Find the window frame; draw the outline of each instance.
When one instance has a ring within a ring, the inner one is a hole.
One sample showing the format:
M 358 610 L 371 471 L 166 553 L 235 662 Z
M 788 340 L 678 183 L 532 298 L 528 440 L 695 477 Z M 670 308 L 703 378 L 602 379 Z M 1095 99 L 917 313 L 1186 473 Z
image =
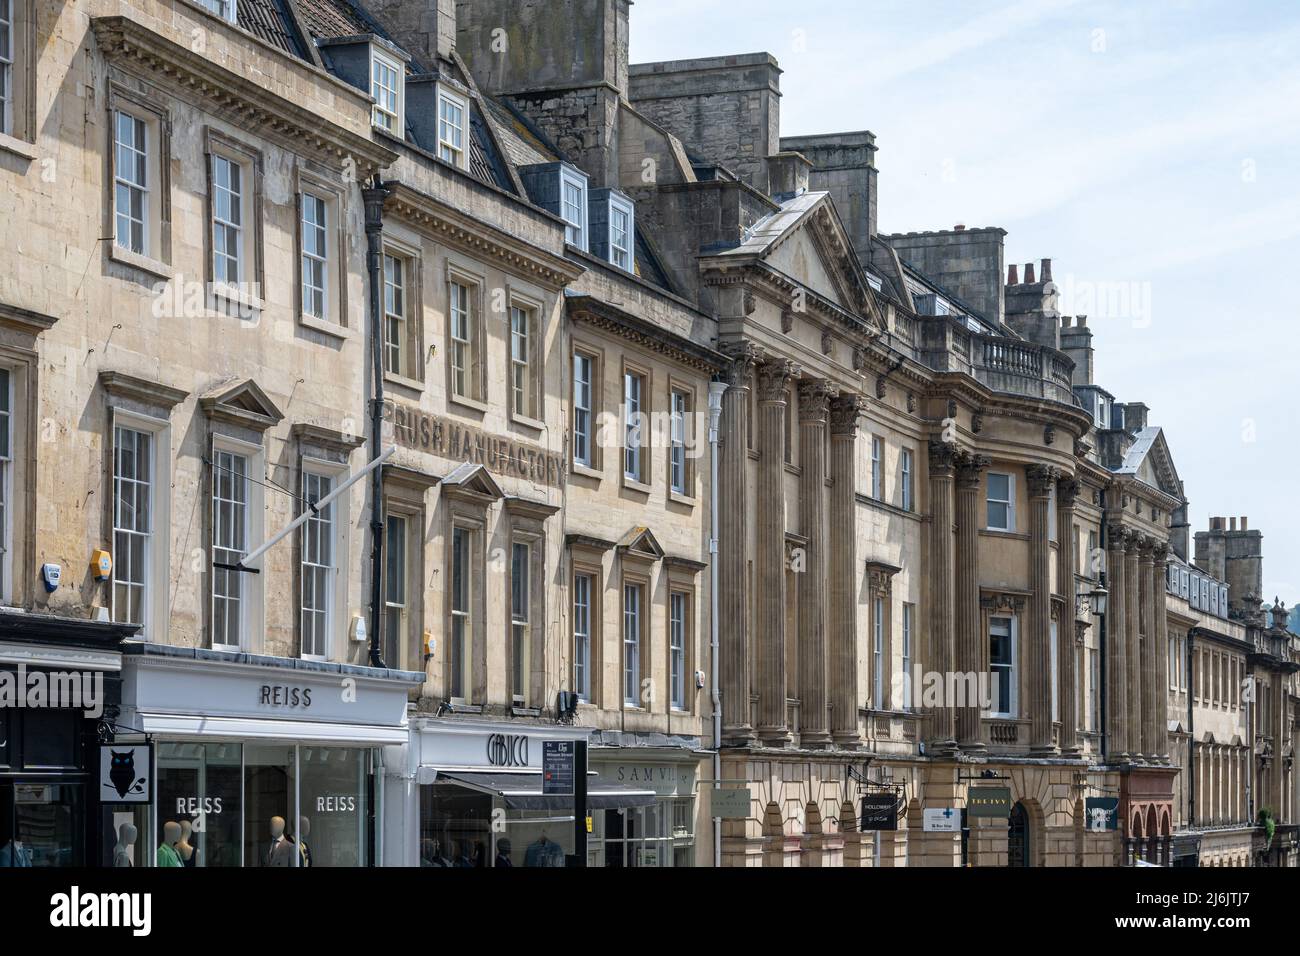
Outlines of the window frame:
M 691 433 L 696 397 L 695 390 L 684 383 L 670 378 L 668 392 L 669 427 L 666 482 L 671 497 L 683 503 L 692 501 L 696 498 L 695 490 L 696 476 L 690 452 L 690 440 L 696 437 Z M 683 400 L 680 415 L 677 410 L 677 400 L 680 396 Z M 675 471 L 680 471 L 680 483 L 674 476 Z
M 585 252 L 589 251 L 589 199 L 588 178 L 586 174 L 566 163 L 561 163 L 559 167 L 558 216 L 565 224 L 565 242 Z M 575 187 L 578 191 L 581 206 L 576 213 L 577 221 L 571 218 L 568 209 L 568 187 Z
M 214 297 L 245 308 L 260 310 L 263 306 L 262 295 L 264 268 L 263 225 L 263 158 L 260 151 L 242 143 L 209 126 L 206 130 L 205 157 L 207 180 L 205 238 L 206 254 L 206 275 L 210 291 Z M 240 223 L 240 256 L 238 261 L 239 275 L 234 283 L 225 278 L 217 279 L 217 260 L 216 231 L 217 224 L 216 175 L 218 157 L 241 169 L 241 190 L 239 195 Z
M 514 706 L 531 707 L 540 706 L 539 692 L 544 693 L 545 689 L 536 683 L 535 663 L 545 651 L 540 645 L 545 614 L 545 540 L 541 523 L 530 519 L 515 517 L 510 531 L 509 574 L 505 614 L 508 625 L 507 657 L 509 664 L 506 682 Z M 525 616 L 517 620 L 515 610 L 515 557 L 518 548 L 524 549 L 527 590 L 523 595 Z M 522 647 L 522 662 L 516 654 L 516 643 Z M 517 676 L 522 682 L 522 693 L 516 681 Z M 516 625 L 521 625 L 524 631 L 516 633 Z
M 238 24 L 238 0 L 191 0 L 194 4 L 210 14 L 232 24 Z M 214 3 L 220 9 L 213 9 Z
M 485 355 L 484 290 L 486 286 L 486 276 L 447 259 L 444 279 L 447 353 L 445 370 L 448 400 L 484 412 L 487 407 L 487 381 Z M 455 304 L 457 288 L 465 290 L 468 337 L 463 339 L 456 335 L 457 310 Z M 457 384 L 456 352 L 458 343 L 464 345 L 466 357 L 464 371 L 466 388 L 462 391 Z
M 885 609 L 887 598 L 882 595 L 873 595 L 871 609 L 871 669 L 872 691 L 872 709 L 879 711 L 886 711 L 885 690 L 885 633 L 886 621 Z
M 107 129 L 105 184 L 105 235 L 113 237 L 106 244 L 110 258 L 159 278 L 170 279 L 172 275 L 170 170 L 171 126 L 168 111 L 159 105 L 159 98 L 110 78 L 106 107 Z M 118 243 L 116 189 L 119 176 L 117 140 L 117 117 L 119 113 L 129 116 L 143 125 L 146 138 L 145 168 L 147 191 L 147 208 L 144 221 L 144 243 L 140 252 Z
M 903 692 L 900 710 L 911 711 L 913 707 L 912 667 L 914 652 L 916 605 L 908 602 L 902 602 L 902 617 L 901 658 L 903 678 Z
M 347 495 L 330 504 L 330 530 L 331 565 L 325 566 L 330 598 L 324 607 L 325 617 L 323 654 L 308 653 L 304 620 L 305 569 L 307 565 L 305 544 L 310 524 L 320 519 L 314 516 L 303 523 L 297 535 L 295 571 L 297 587 L 295 601 L 298 656 L 305 660 L 329 661 L 343 659 L 342 651 L 350 622 L 348 618 L 348 575 L 346 569 L 350 566 L 349 533 L 351 518 Z M 306 506 L 308 476 L 330 480 L 330 494 L 348 473 L 347 463 L 323 458 L 304 451 L 298 461 L 299 515 Z
M 118 468 L 118 430 L 123 429 L 148 435 L 151 440 L 149 491 L 150 495 L 150 524 L 142 585 L 145 590 L 141 601 L 142 618 L 139 634 L 139 638 L 155 643 L 165 643 L 168 626 L 167 587 L 170 568 L 170 491 L 171 457 L 170 425 L 168 421 L 113 406 L 109 418 L 110 447 L 112 458 L 108 473 L 110 491 L 109 506 L 113 568 L 109 584 L 109 608 L 111 620 L 118 621 L 117 596 L 119 562 L 118 531 L 139 532 L 119 527 Z
M 437 136 L 436 151 L 438 158 L 460 169 L 468 168 L 469 145 L 471 117 L 469 100 L 464 96 L 438 83 L 437 94 Z M 443 132 L 445 121 L 443 117 L 443 107 L 444 103 L 461 110 L 461 121 L 459 129 L 461 142 L 458 147 L 449 141 L 444 139 Z M 450 152 L 451 156 L 445 155 L 445 151 Z
M 0 401 L 4 401 L 0 413 L 0 605 L 8 604 L 13 599 L 13 559 L 15 540 L 13 529 L 13 474 L 15 467 L 16 430 L 14 426 L 17 413 L 15 407 L 18 390 L 15 380 L 17 374 L 5 363 L 0 363 Z
M 212 433 L 210 446 L 211 454 L 208 519 L 209 523 L 208 554 L 210 581 L 206 589 L 208 608 L 208 646 L 214 650 L 233 652 L 256 652 L 259 648 L 256 643 L 264 628 L 264 608 L 263 575 L 226 572 L 241 584 L 238 643 L 217 642 L 216 613 L 218 569 L 214 565 L 218 548 L 217 540 L 216 495 L 220 456 L 226 454 L 240 456 L 246 460 L 245 499 L 244 554 L 258 546 L 264 538 L 265 505 L 264 490 L 257 477 L 265 472 L 265 453 L 262 445 L 237 439 L 223 433 Z
M 347 300 L 347 269 L 343 261 L 343 252 L 347 247 L 345 232 L 345 193 L 329 184 L 326 178 L 300 166 L 297 172 L 295 220 L 295 307 L 299 324 L 330 335 L 342 337 L 350 334 Z M 309 313 L 306 308 L 304 260 L 307 256 L 305 214 L 307 196 L 322 203 L 325 217 L 324 235 L 325 249 L 323 277 L 324 315 L 319 317 Z
M 507 370 L 507 406 L 511 420 L 536 430 L 544 429 L 542 381 L 543 344 L 541 340 L 543 301 L 510 288 L 507 294 L 506 366 Z M 524 316 L 526 321 L 524 360 L 517 357 L 515 322 L 517 312 Z M 523 367 L 526 380 L 522 389 L 516 384 L 517 368 Z M 527 397 L 528 409 L 521 409 L 517 403 L 520 393 Z
M 575 346 L 572 351 L 572 395 L 571 399 L 573 444 L 572 460 L 575 465 L 587 468 L 596 468 L 596 397 L 597 379 L 596 374 L 597 358 L 583 348 Z M 585 403 L 580 398 L 579 362 L 586 364 L 586 394 Z M 579 413 L 586 415 L 585 427 L 580 426 Z
M 620 617 L 620 698 L 624 709 L 649 710 L 642 696 L 645 674 L 646 644 L 649 604 L 649 581 L 643 578 L 624 574 L 621 584 Z M 637 596 L 635 615 L 636 633 L 634 639 L 629 639 L 630 610 L 628 597 L 634 592 Z M 629 681 L 635 689 L 635 693 L 628 695 Z
M 647 492 L 651 489 L 652 473 L 652 435 L 650 425 L 653 408 L 653 379 L 650 367 L 624 359 L 622 370 L 619 405 L 620 431 L 620 473 L 623 484 Z M 636 412 L 629 411 L 629 384 L 632 380 L 638 383 Z M 636 468 L 633 472 L 627 467 L 635 455 Z M 634 413 L 640 426 L 634 431 L 632 419 Z M 635 434 L 636 445 L 631 444 Z
M 9 47 L 7 51 L 7 63 L 4 68 L 8 78 L 5 88 L 7 93 L 5 100 L 0 105 L 0 150 L 16 155 L 21 160 L 29 162 L 38 157 L 35 147 L 37 128 L 35 105 L 36 99 L 38 52 L 36 38 L 34 4 L 27 0 L 0 0 L 8 14 Z
M 386 229 L 383 238 L 381 265 L 383 288 L 380 304 L 384 314 L 383 362 L 385 380 L 419 392 L 424 388 L 423 330 L 422 315 L 424 264 L 419 241 Z M 401 313 L 389 312 L 388 263 L 390 259 L 399 262 L 402 268 Z M 394 317 L 401 321 L 401 340 L 398 344 L 397 367 L 392 365 L 390 323 Z
M 884 477 L 883 473 L 885 452 L 884 440 L 882 436 L 872 433 L 870 437 L 870 497 L 877 502 L 884 500 Z
M 901 446 L 899 455 L 900 459 L 900 506 L 903 511 L 910 513 L 914 510 L 914 455 L 912 449 Z
M 476 633 L 479 622 L 476 582 L 482 581 L 482 574 L 476 574 L 483 526 L 457 520 L 453 515 L 447 543 L 450 581 L 446 604 L 448 621 L 444 697 L 452 703 L 468 704 L 473 698 L 473 665 Z M 458 673 L 456 665 L 456 620 L 462 620 L 460 639 L 462 646 L 459 653 L 461 661 Z M 456 562 L 461 559 L 465 562 L 461 572 L 461 587 L 456 587 Z M 458 546 L 458 535 L 462 543 Z
M 692 593 L 679 587 L 670 587 L 668 592 L 667 637 L 668 658 L 667 663 L 669 710 L 684 713 L 689 711 L 687 692 L 687 671 L 690 660 L 689 653 L 692 631 Z M 680 602 L 680 614 L 675 606 Z
M 609 262 L 616 267 L 630 273 L 635 273 L 635 202 L 630 198 L 612 190 L 609 193 L 609 203 L 607 225 L 608 232 L 607 243 Z M 626 216 L 626 224 L 625 247 L 619 247 L 615 241 L 615 213 Z M 619 262 L 620 253 L 626 257 L 626 262 Z
M 571 632 L 573 642 L 572 657 L 573 690 L 581 703 L 592 703 L 593 697 L 592 671 L 596 613 L 597 573 L 586 567 L 576 566 L 571 577 L 571 587 L 572 591 L 570 603 L 572 618 Z M 578 596 L 579 588 L 577 583 L 580 579 L 586 583 L 585 622 L 585 635 L 579 631 Z M 580 638 L 585 639 L 585 654 L 579 655 Z
M 405 65 L 397 57 L 378 49 L 375 44 L 371 44 L 369 50 L 367 91 L 373 100 L 371 114 L 371 126 L 399 139 L 405 139 L 404 100 Z M 376 75 L 378 67 L 382 67 L 394 73 L 394 83 L 392 87 L 384 86 Z M 380 97 L 376 95 L 377 87 L 386 92 L 392 91 L 392 108 L 382 105 Z M 380 120 L 381 116 L 389 118 L 391 125 Z
M 16 82 L 18 59 L 16 49 L 17 17 L 15 0 L 0 0 L 0 20 L 5 26 L 6 47 L 0 49 L 0 98 L 0 134 L 13 136 L 16 125 L 15 108 L 16 102 Z
M 985 716 L 1000 719 L 1015 719 L 1018 713 L 1019 693 L 1018 683 L 1019 677 L 1019 663 L 1018 616 L 997 614 L 989 618 L 986 639 L 989 643 L 989 666 L 991 675 L 1000 668 L 1008 670 L 1009 701 L 1005 710 L 990 709 Z M 995 660 L 992 650 L 992 641 L 994 636 L 1005 637 L 1008 643 L 1007 663 L 999 663 Z M 994 634 L 995 622 L 1007 621 L 1007 634 Z
M 1016 491 L 1015 474 L 1010 472 L 997 472 L 991 471 L 986 474 L 985 483 L 985 498 L 986 502 L 985 517 L 985 530 L 992 532 L 1009 533 L 1016 533 L 1016 511 L 1015 507 Z M 990 505 L 1005 505 L 1007 518 L 1005 526 L 996 525 L 991 522 Z M 1005 478 L 1007 482 L 1007 499 L 993 498 L 992 479 L 996 477 Z

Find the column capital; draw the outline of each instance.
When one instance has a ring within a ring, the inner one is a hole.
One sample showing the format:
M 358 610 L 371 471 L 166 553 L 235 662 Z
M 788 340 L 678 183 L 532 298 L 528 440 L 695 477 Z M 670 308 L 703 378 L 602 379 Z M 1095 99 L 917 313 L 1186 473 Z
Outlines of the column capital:
M 831 400 L 829 410 L 831 436 L 852 438 L 856 436 L 859 420 L 867 405 L 867 399 L 858 393 L 850 392 L 841 392 Z
M 838 393 L 836 388 L 826 379 L 813 378 L 800 380 L 798 390 L 800 399 L 799 408 L 799 418 L 801 423 L 826 424 L 831 403 Z
M 747 340 L 737 340 L 721 344 L 720 351 L 730 359 L 728 366 L 723 369 L 722 376 L 730 387 L 747 387 L 749 378 L 755 365 L 765 357 L 763 350 L 752 342 Z
M 972 488 L 979 484 L 981 473 L 992 463 L 989 457 L 969 452 L 959 452 L 955 461 L 956 480 L 959 487 Z
M 785 404 L 785 393 L 791 380 L 798 375 L 800 368 L 792 359 L 772 358 L 761 362 L 756 367 L 759 402 Z
M 1154 564 L 1154 552 L 1157 542 L 1155 538 L 1146 535 L 1142 535 L 1138 543 L 1139 556 L 1141 561 L 1145 564 Z
M 1072 476 L 1064 475 L 1057 480 L 1057 494 L 1058 508 L 1065 509 L 1073 507 L 1081 491 L 1082 486 L 1078 479 Z
M 1107 527 L 1107 550 L 1122 552 L 1127 549 L 1129 537 L 1135 534 L 1132 530 L 1122 525 L 1111 522 Z
M 1060 476 L 1060 470 L 1054 466 L 1039 464 L 1031 464 L 1025 467 L 1028 495 L 1032 498 L 1049 498 L 1053 488 L 1057 483 Z
M 1166 542 L 1157 540 L 1153 546 L 1153 559 L 1155 564 L 1160 565 L 1166 565 L 1169 559 L 1170 545 Z
M 955 470 L 960 449 L 955 444 L 937 439 L 932 439 L 929 443 L 929 472 L 931 477 L 952 477 Z

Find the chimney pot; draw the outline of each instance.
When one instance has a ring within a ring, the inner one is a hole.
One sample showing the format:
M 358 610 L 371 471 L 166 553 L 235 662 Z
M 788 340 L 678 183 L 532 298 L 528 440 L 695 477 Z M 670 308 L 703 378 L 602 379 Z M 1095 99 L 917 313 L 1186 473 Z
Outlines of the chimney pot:
M 1241 530 L 1244 531 L 1248 530 L 1248 518 L 1245 516 L 1241 516 Z
M 1062 328 L 1068 328 L 1072 327 L 1073 323 L 1073 316 L 1062 316 Z
M 1035 275 L 1033 263 L 1027 263 L 1024 268 L 1025 284 L 1035 284 Z
M 1041 261 L 1041 267 L 1040 272 L 1041 276 L 1041 280 L 1045 283 L 1052 281 L 1052 260 L 1049 258 L 1043 258 Z
M 1081 314 L 1076 316 L 1078 323 L 1079 327 L 1086 327 L 1087 323 L 1087 314 Z
M 1211 531 L 1223 530 L 1223 519 L 1220 517 L 1211 517 Z
M 1008 267 L 1007 286 L 1013 286 L 1019 284 L 1018 266 L 1015 264 L 1010 264 Z
M 958 232 L 966 230 L 966 225 L 958 223 L 954 227 L 954 231 Z
M 1237 517 L 1230 517 L 1230 530 L 1235 531 L 1237 530 Z

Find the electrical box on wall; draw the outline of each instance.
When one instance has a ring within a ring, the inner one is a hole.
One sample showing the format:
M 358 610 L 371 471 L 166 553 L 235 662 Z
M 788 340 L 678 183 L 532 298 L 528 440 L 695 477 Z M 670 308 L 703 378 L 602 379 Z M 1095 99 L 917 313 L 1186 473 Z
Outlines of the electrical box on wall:
M 368 638 L 367 626 L 365 617 L 361 615 L 353 615 L 350 631 L 350 637 L 353 642 L 362 643 L 366 642 Z
M 42 566 L 41 571 L 42 580 L 47 592 L 52 593 L 58 588 L 61 577 L 61 566 L 53 563 L 47 563 Z
M 97 581 L 106 581 L 111 578 L 113 563 L 110 553 L 102 549 L 97 549 L 92 552 L 90 570 L 93 578 Z

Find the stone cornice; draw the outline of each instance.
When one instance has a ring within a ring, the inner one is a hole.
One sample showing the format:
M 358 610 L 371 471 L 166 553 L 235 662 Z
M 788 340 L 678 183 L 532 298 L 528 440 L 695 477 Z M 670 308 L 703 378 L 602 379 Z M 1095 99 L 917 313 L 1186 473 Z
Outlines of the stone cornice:
M 363 436 L 348 435 L 342 432 L 322 426 L 308 423 L 295 423 L 291 428 L 291 437 L 300 443 L 313 445 L 335 453 L 346 455 L 365 444 L 365 440 Z
M 702 284 L 709 288 L 741 284 L 749 285 L 778 307 L 785 309 L 796 291 L 801 294 L 806 313 L 817 313 L 826 320 L 834 322 L 850 332 L 869 338 L 884 332 L 883 323 L 874 330 L 868 321 L 852 310 L 844 308 L 793 278 L 777 270 L 757 257 L 740 258 L 734 261 L 729 257 L 725 260 L 701 258 Z
M 114 397 L 135 401 L 170 412 L 174 407 L 185 399 L 189 393 L 183 390 L 114 370 L 102 370 L 98 376 L 98 380 L 108 394 Z
M 559 506 L 515 496 L 506 496 L 503 500 L 505 511 L 512 516 L 543 521 L 555 514 L 560 510 Z
M 135 73 L 146 72 L 162 77 L 175 92 L 198 97 L 246 130 L 259 133 L 298 153 L 305 152 L 333 166 L 341 166 L 350 158 L 357 164 L 356 177 L 361 180 L 397 161 L 398 153 L 364 136 L 333 123 L 308 108 L 274 94 L 264 86 L 230 70 L 125 16 L 92 17 L 91 23 L 99 49 L 107 61 Z M 365 94 L 357 90 L 358 110 L 364 109 Z
M 566 303 L 570 317 L 596 329 L 621 338 L 649 351 L 656 353 L 685 366 L 710 375 L 725 371 L 732 362 L 722 353 L 666 332 L 658 326 L 588 295 L 566 296 Z
M 0 327 L 8 327 L 33 336 L 37 335 L 53 326 L 58 318 L 0 302 Z
M 387 212 L 414 224 L 434 239 L 498 261 L 508 271 L 527 277 L 556 290 L 561 289 L 580 276 L 585 270 L 576 263 L 562 256 L 545 251 L 492 225 L 473 218 L 400 182 L 387 183 L 391 191 L 385 206 Z

